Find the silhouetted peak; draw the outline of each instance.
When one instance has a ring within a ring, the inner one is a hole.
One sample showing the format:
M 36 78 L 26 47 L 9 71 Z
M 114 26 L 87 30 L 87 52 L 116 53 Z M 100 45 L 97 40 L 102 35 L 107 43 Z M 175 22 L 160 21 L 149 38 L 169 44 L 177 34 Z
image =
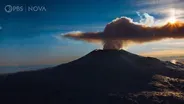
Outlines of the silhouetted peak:
M 74 61 L 70 62 L 70 65 L 94 65 L 103 66 L 105 65 L 107 67 L 124 67 L 128 65 L 128 66 L 132 67 L 132 66 L 136 67 L 140 66 L 155 65 L 155 64 L 159 66 L 162 62 L 159 60 L 155 58 L 147 57 L 140 56 L 126 51 L 124 50 L 94 50 L 88 54 Z
M 95 55 L 100 56 L 108 56 L 106 57 L 111 56 L 115 56 L 113 57 L 118 56 L 127 56 L 127 55 L 131 56 L 129 55 L 133 56 L 137 56 L 139 55 L 133 54 L 131 53 L 122 49 L 123 50 L 106 49 L 104 50 L 97 49 L 93 51 L 86 55 L 86 56 L 89 55 L 93 55 L 97 56 Z
M 100 53 L 98 52 L 103 53 L 117 53 L 115 54 L 119 53 L 119 54 L 123 52 L 125 52 L 130 53 L 126 51 L 122 49 L 122 50 L 111 49 L 107 49 L 101 50 L 102 49 L 97 49 L 95 50 L 94 50 L 90 53 Z

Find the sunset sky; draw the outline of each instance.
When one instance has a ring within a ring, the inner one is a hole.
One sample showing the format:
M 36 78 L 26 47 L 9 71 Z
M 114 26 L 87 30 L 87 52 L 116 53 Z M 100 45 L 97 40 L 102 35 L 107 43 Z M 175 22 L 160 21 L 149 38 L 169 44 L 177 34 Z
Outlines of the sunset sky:
M 28 0 L 1 0 L 0 3 L 0 67 L 11 66 L 43 65 L 55 65 L 67 62 L 78 58 L 86 54 L 95 49 L 102 49 L 102 45 L 98 44 L 94 44 L 81 41 L 77 41 L 68 39 L 64 39 L 60 36 L 70 32 L 78 31 L 87 32 L 96 32 L 101 31 L 105 28 L 106 24 L 119 17 L 125 16 L 130 18 L 137 22 L 142 23 L 148 26 L 162 25 L 168 22 L 174 22 L 178 20 L 183 21 L 184 19 L 184 1 L 180 0 Z M 142 44 L 133 44 L 126 48 L 127 51 L 145 56 L 149 56 L 158 57 L 162 59 L 172 60 L 175 59 L 184 62 L 184 39 L 163 39 L 165 40 L 151 42 Z M 16 6 L 20 6 L 24 5 L 23 9 L 30 6 L 41 6 L 46 8 L 46 11 L 15 11 L 8 13 L 4 10 L 6 5 Z M 151 19 L 146 20 L 147 17 Z

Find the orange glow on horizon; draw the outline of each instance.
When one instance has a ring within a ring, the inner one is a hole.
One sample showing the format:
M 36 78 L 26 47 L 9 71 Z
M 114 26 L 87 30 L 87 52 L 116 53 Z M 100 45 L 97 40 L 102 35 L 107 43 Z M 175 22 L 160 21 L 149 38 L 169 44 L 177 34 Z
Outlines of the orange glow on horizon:
M 183 49 L 179 49 L 177 50 L 168 50 L 154 51 L 145 53 L 141 53 L 140 55 L 145 56 L 158 57 L 162 57 L 175 56 L 184 56 L 184 50 Z

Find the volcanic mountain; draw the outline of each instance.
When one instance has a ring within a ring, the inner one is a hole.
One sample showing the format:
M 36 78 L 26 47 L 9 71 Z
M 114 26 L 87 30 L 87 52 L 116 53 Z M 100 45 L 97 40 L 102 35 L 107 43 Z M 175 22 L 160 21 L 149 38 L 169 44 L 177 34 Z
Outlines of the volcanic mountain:
M 83 57 L 71 62 L 54 67 L 35 71 L 20 72 L 12 74 L 1 75 L 0 80 L 0 95 L 1 99 L 0 102 L 3 104 L 10 104 L 14 103 L 19 104 L 121 104 L 177 104 L 184 104 L 184 65 L 180 63 L 176 64 L 172 64 L 171 62 L 165 62 L 155 58 L 139 56 L 128 52 L 123 50 L 94 50 L 88 54 Z

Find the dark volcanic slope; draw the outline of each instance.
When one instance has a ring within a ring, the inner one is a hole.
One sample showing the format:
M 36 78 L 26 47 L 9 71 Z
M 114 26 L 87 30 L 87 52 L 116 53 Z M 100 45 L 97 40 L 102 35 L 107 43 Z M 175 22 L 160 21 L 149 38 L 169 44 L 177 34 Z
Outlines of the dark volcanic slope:
M 109 104 L 124 103 L 129 104 L 133 103 L 137 104 L 141 103 L 142 104 L 161 104 L 159 103 L 166 104 L 175 102 L 175 104 L 183 103 L 183 88 L 184 82 L 183 78 L 184 74 L 183 67 L 180 65 L 175 65 L 169 62 L 163 62 L 157 59 L 148 57 L 143 57 L 121 50 L 120 51 L 114 50 L 96 50 L 77 60 L 51 68 L 45 69 L 38 71 L 23 72 L 1 76 L 0 81 L 0 95 L 2 99 L 3 104 L 9 104 L 13 103 L 22 104 L 28 103 L 33 104 L 71 104 L 75 103 L 80 104 L 102 104 L 106 103 Z

